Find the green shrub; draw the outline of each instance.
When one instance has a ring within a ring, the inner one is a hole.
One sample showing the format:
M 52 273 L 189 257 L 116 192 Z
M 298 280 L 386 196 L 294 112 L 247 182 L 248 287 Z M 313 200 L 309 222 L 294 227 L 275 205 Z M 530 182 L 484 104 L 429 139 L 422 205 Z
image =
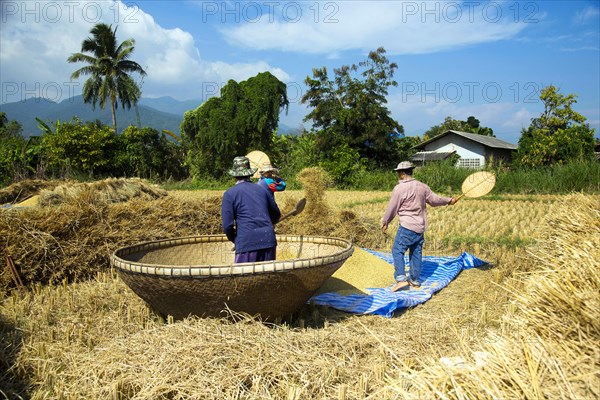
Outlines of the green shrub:
M 114 161 L 113 156 L 118 137 L 111 128 L 93 123 L 83 123 L 75 117 L 69 122 L 63 123 L 57 122 L 55 131 L 48 130 L 43 133 L 41 147 L 50 171 L 59 176 L 65 176 L 65 174 L 81 175 L 87 177 L 94 177 L 94 173 L 103 173 L 112 166 Z
M 497 193 L 538 194 L 564 194 L 573 192 L 600 193 L 600 164 L 596 161 L 577 161 L 561 165 L 558 164 L 546 167 L 530 168 L 517 168 L 498 173 L 496 186 L 493 190 Z

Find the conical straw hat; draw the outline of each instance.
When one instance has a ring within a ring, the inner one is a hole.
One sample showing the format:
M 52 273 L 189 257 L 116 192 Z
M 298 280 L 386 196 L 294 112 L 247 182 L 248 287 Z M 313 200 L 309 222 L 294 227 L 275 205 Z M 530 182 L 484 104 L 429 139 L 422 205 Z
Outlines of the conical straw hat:
M 462 185 L 462 191 L 464 196 L 467 197 L 474 198 L 482 196 L 490 192 L 495 185 L 496 179 L 494 174 L 490 172 L 484 171 L 480 171 L 472 174 L 467 177 L 464 181 Z
M 270 164 L 270 160 L 267 154 L 259 150 L 255 150 L 250 152 L 245 156 L 250 160 L 250 165 L 252 169 L 257 169 L 256 173 L 251 177 L 255 178 L 259 178 L 260 174 L 259 173 L 260 168 L 264 163 Z

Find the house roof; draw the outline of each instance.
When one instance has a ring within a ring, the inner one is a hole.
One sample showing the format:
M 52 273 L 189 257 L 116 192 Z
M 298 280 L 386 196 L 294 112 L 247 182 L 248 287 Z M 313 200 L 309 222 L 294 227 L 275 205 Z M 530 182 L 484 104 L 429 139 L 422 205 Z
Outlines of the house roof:
M 424 149 L 426 145 L 440 139 L 441 138 L 450 134 L 455 134 L 465 138 L 482 144 L 487 147 L 503 149 L 516 150 L 517 146 L 513 144 L 503 141 L 494 137 L 459 131 L 453 130 L 448 130 L 434 137 L 413 147 L 413 149 Z
M 427 151 L 416 152 L 411 158 L 411 161 L 416 162 L 434 161 L 438 161 L 446 159 L 452 155 L 456 153 L 456 151 L 447 152 Z

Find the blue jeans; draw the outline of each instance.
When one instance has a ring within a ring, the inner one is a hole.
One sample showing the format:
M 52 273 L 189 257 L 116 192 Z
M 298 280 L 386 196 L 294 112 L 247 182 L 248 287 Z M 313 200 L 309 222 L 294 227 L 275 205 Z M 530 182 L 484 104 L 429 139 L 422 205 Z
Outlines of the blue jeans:
M 415 232 L 400 226 L 397 231 L 392 249 L 392 254 L 394 262 L 395 274 L 395 278 L 397 282 L 408 281 L 416 284 L 420 284 L 420 275 L 422 263 L 422 248 L 424 241 L 424 234 Z M 405 262 L 404 255 L 409 249 L 409 274 L 407 279 L 405 271 Z

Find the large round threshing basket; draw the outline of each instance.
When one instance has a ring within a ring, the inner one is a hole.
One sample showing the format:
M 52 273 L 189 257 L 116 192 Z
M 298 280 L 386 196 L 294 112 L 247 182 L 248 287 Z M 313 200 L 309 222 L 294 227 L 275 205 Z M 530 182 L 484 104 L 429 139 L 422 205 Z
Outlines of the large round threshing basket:
M 314 293 L 353 253 L 353 243 L 342 239 L 322 237 L 278 235 L 277 260 L 265 262 L 233 264 L 234 256 L 231 244 L 224 235 L 206 235 L 148 242 L 118 249 L 111 256 L 110 260 L 128 286 L 162 316 L 172 315 L 177 320 L 191 315 L 202 316 L 223 316 L 225 309 L 261 316 L 265 320 L 286 315 L 298 310 Z

